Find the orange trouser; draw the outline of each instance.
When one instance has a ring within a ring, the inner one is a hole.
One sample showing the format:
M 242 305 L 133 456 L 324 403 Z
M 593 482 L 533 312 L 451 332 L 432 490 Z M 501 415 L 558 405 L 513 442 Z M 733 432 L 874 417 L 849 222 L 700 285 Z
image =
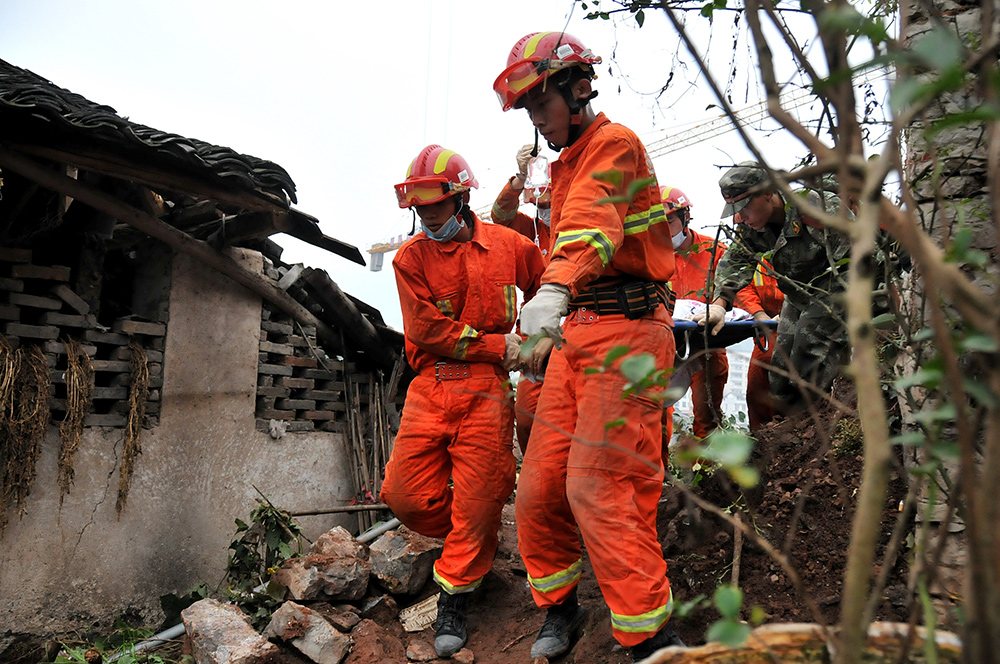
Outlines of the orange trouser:
M 517 383 L 515 410 L 515 420 L 516 436 L 522 455 L 527 447 L 533 420 L 541 390 L 542 383 L 530 380 L 523 377 Z
M 748 412 L 748 425 L 752 432 L 772 420 L 774 416 L 774 410 L 770 392 L 769 374 L 766 365 L 771 364 L 775 338 L 771 335 L 767 351 L 763 351 L 755 344 L 747 372 L 747 379 L 746 400 Z
M 693 409 L 693 416 L 692 433 L 699 438 L 704 438 L 721 424 L 723 416 L 722 407 L 725 386 L 728 379 L 729 367 L 726 351 L 723 349 L 710 352 L 701 357 L 702 364 L 708 366 L 692 375 L 691 388 L 691 394 Z M 710 392 L 706 387 L 706 378 L 709 382 Z
M 413 380 L 408 390 L 400 426 L 386 470 L 380 496 L 405 526 L 423 535 L 445 539 L 443 553 L 434 566 L 434 580 L 449 593 L 465 592 L 474 589 L 490 569 L 498 543 L 497 535 L 503 506 L 513 490 L 515 474 L 515 462 L 512 449 L 513 411 L 507 388 L 499 375 L 483 375 L 457 380 L 439 381 L 423 372 Z
M 574 312 L 564 322 L 565 345 L 550 358 L 518 486 L 516 508 L 519 546 L 536 604 L 545 609 L 565 600 L 579 581 L 582 561 L 580 533 L 610 612 L 614 637 L 625 646 L 637 645 L 659 630 L 669 618 L 672 607 L 669 581 L 656 529 L 657 510 L 664 474 L 661 458 L 663 409 L 660 403 L 642 396 L 622 397 L 627 380 L 619 371 L 586 372 L 587 367 L 600 367 L 608 352 L 620 344 L 632 348 L 631 354 L 652 353 L 658 368 L 673 367 L 674 341 L 667 312 L 661 307 L 641 318 L 629 321 L 622 315 L 590 316 L 591 321 Z

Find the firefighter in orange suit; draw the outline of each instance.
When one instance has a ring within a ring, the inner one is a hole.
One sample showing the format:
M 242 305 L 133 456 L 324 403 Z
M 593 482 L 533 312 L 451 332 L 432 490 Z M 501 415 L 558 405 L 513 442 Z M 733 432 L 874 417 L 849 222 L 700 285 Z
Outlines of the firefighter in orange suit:
M 593 66 L 601 61 L 577 39 L 563 32 L 531 33 L 514 44 L 506 67 L 493 84 L 504 109 L 524 108 L 536 129 L 560 156 L 551 166 L 551 211 L 552 249 L 538 294 L 521 309 L 521 333 L 531 336 L 542 332 L 555 339 L 518 485 L 516 511 L 519 545 L 536 605 L 546 610 L 546 619 L 531 649 L 532 657 L 557 657 L 567 650 L 584 613 L 575 594 L 582 566 L 581 534 L 610 613 L 614 637 L 638 660 L 665 645 L 681 643 L 669 622 L 673 602 L 655 522 L 664 474 L 661 458 L 661 403 L 641 393 L 622 398 L 628 380 L 618 371 L 620 359 L 602 372 L 603 361 L 615 347 L 628 346 L 630 355 L 651 353 L 658 368 L 672 367 L 674 348 L 667 284 L 674 270 L 670 235 L 651 162 L 638 136 L 591 109 Z
M 529 299 L 536 293 L 544 266 L 540 250 L 523 236 L 503 227 L 482 222 L 469 208 L 469 190 L 479 185 L 465 160 L 454 152 L 433 144 L 423 149 L 410 165 L 404 182 L 395 186 L 400 207 L 414 207 L 423 229 L 399 250 L 393 261 L 403 318 L 406 356 L 417 376 L 412 380 L 380 496 L 404 525 L 423 535 L 445 539 L 442 556 L 435 562 L 433 576 L 441 588 L 435 642 L 438 656 L 449 657 L 466 642 L 465 613 L 469 595 L 490 569 L 495 554 L 502 508 L 514 487 L 515 465 L 512 448 L 513 410 L 506 383 L 510 371 L 519 365 L 520 336 L 512 333 L 517 316 L 517 288 Z
M 671 281 L 671 287 L 677 298 L 710 302 L 713 298 L 706 293 L 706 285 L 714 282 L 715 266 L 725 250 L 725 244 L 716 245 L 714 240 L 689 228 L 692 203 L 679 188 L 662 186 L 661 197 L 668 217 L 675 256 L 675 271 Z M 721 405 L 729 372 L 729 366 L 725 348 L 706 352 L 700 358 L 704 367 L 692 375 L 691 394 L 694 414 L 692 431 L 695 436 L 704 438 L 721 424 L 723 414 Z
M 772 420 L 774 416 L 774 409 L 771 397 L 768 368 L 771 362 L 775 339 L 774 333 L 766 333 L 768 338 L 765 351 L 755 344 L 747 371 L 746 400 L 748 412 L 749 430 L 754 431 Z M 771 320 L 776 319 L 780 312 L 784 301 L 784 294 L 779 290 L 776 279 L 770 274 L 770 264 L 762 260 L 755 270 L 751 284 L 738 292 L 736 305 L 753 314 L 755 321 Z
M 493 204 L 491 215 L 493 222 L 515 230 L 534 242 L 541 250 L 543 257 L 547 257 L 551 245 L 550 222 L 550 192 L 548 188 L 540 192 L 525 188 L 528 166 L 534 146 L 528 144 L 519 149 L 516 158 L 518 173 L 510 178 Z M 523 371 L 517 385 L 515 411 L 515 425 L 516 439 L 523 455 L 526 449 L 541 388 L 542 373 L 535 374 L 529 371 Z M 519 211 L 522 195 L 525 203 L 534 203 L 537 213 L 532 216 Z M 539 348 L 538 355 L 545 351 Z M 551 340 L 543 342 L 549 344 Z

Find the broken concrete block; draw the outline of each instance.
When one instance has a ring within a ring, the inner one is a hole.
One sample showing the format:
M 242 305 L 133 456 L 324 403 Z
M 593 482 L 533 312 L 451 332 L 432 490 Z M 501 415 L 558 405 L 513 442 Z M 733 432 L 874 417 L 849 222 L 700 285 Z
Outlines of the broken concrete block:
M 320 602 L 313 605 L 311 608 L 322 615 L 331 624 L 342 632 L 349 633 L 361 620 L 354 607 L 350 605 L 342 605 L 332 606 L 328 604 Z
M 399 615 L 398 603 L 389 595 L 381 595 L 381 596 L 369 598 L 362 607 L 362 617 L 375 621 L 382 625 L 388 625 L 396 620 Z
M 430 577 L 435 559 L 440 557 L 443 546 L 443 540 L 429 538 L 409 530 L 402 528 L 383 535 L 370 546 L 370 559 L 373 572 L 383 586 L 390 592 L 396 594 L 414 594 L 422 588 Z
M 191 647 L 191 652 L 196 664 L 259 664 L 280 659 L 280 649 L 254 630 L 247 617 L 239 608 L 209 598 L 197 602 L 182 611 L 181 615 Z
M 343 527 L 337 526 L 320 536 L 314 543 L 309 551 L 309 555 L 322 555 L 359 558 L 369 560 L 368 546 L 358 541 Z
M 463 648 L 451 656 L 451 660 L 459 664 L 474 664 L 475 658 L 473 651 L 467 648 Z
M 429 662 L 437 659 L 437 655 L 433 645 L 421 640 L 414 640 L 407 645 L 406 652 L 406 657 L 408 661 L 415 662 Z
M 287 587 L 292 598 L 296 600 L 342 600 L 351 601 L 363 598 L 367 591 L 370 574 L 370 561 L 355 557 L 342 557 L 326 555 L 310 555 L 286 560 L 275 574 L 277 582 Z
M 289 643 L 317 664 L 339 664 L 351 650 L 352 642 L 351 638 L 339 632 L 317 612 L 293 602 L 285 602 L 272 616 L 270 623 L 263 632 L 264 636 L 270 638 L 278 638 Z
M 351 634 L 355 644 L 354 649 L 356 653 L 365 653 L 367 658 L 362 661 L 371 662 L 400 663 L 405 662 L 405 651 L 401 640 L 374 621 L 365 619 L 361 621 Z

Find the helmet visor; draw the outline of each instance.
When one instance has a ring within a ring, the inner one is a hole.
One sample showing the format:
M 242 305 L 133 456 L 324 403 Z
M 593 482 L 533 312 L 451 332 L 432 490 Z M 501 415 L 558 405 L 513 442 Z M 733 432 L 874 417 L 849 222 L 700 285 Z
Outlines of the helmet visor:
M 437 176 L 429 176 L 418 178 L 412 178 L 394 186 L 400 208 L 407 208 L 413 206 L 426 205 L 438 202 L 449 196 L 468 190 L 467 186 L 455 184 Z
M 494 83 L 494 89 L 496 93 L 504 111 L 510 110 L 520 96 L 533 87 L 547 74 L 549 61 L 538 58 L 518 61 L 506 68 L 497 78 Z

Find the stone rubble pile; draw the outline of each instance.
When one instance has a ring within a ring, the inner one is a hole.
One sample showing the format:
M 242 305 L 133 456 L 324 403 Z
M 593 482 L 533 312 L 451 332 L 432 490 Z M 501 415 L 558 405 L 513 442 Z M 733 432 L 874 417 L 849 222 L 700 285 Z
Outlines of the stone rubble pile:
M 186 634 L 184 647 L 197 664 L 339 664 L 346 659 L 358 639 L 377 642 L 384 625 L 396 624 L 402 634 L 398 605 L 392 595 L 416 595 L 430 579 L 433 563 L 441 555 L 442 541 L 424 537 L 404 528 L 386 533 L 369 546 L 359 542 L 343 528 L 337 527 L 318 538 L 306 556 L 287 560 L 274 575 L 274 580 L 286 588 L 286 600 L 273 614 L 262 634 L 257 632 L 240 608 L 211 599 L 201 600 L 181 612 Z M 435 659 L 433 647 L 421 648 L 419 643 L 410 643 L 406 655 L 410 661 L 427 662 Z M 472 664 L 475 656 L 467 648 L 454 656 L 452 660 Z

